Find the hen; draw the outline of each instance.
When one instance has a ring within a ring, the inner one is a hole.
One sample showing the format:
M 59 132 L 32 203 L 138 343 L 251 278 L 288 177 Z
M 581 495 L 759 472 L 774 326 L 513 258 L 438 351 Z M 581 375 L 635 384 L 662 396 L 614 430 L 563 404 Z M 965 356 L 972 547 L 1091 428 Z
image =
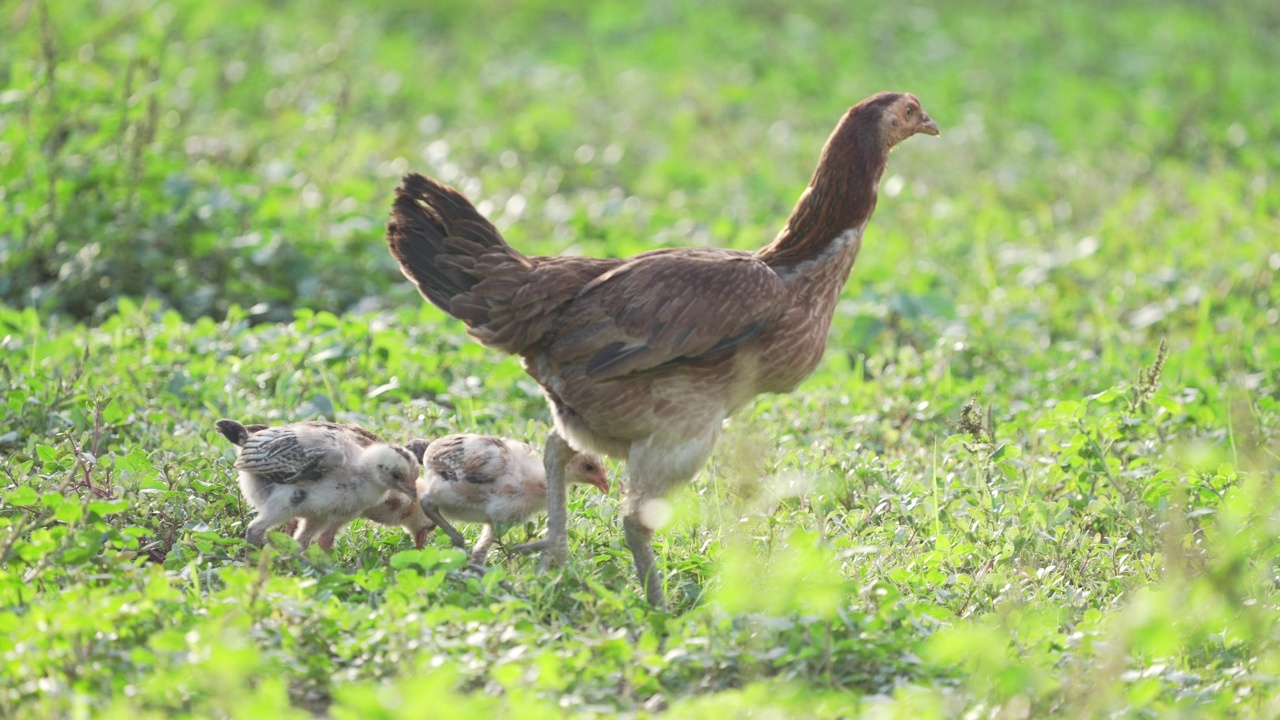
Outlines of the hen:
M 407 449 L 382 442 L 378 436 L 358 426 L 309 421 L 274 427 L 244 424 L 223 418 L 215 424 L 220 433 L 237 446 L 236 467 L 243 496 L 258 510 L 258 515 L 247 527 L 246 540 L 260 546 L 268 529 L 294 518 L 302 519 L 294 536 L 304 548 L 319 535 L 319 544 L 328 551 L 337 530 L 367 509 L 384 501 L 389 491 L 413 494 L 420 464 Z
M 671 489 L 690 480 L 707 461 L 724 420 L 759 394 L 791 391 L 815 369 L 823 352 L 834 308 L 860 248 L 864 229 L 874 210 L 879 182 L 892 147 L 918 132 L 937 136 L 939 128 L 910 93 L 879 93 L 849 108 L 828 139 L 813 176 L 781 231 L 769 245 L 756 252 L 706 248 L 661 249 L 622 259 L 526 256 L 507 245 L 495 228 L 457 191 L 418 174 L 407 175 L 398 189 L 386 235 L 391 251 L 403 271 L 428 301 L 465 322 L 472 337 L 482 343 L 522 357 L 524 369 L 541 385 L 551 405 L 556 433 L 575 449 L 627 460 L 630 473 L 621 509 L 625 537 L 650 604 L 663 606 L 662 581 L 656 569 L 651 537 L 661 515 L 657 504 Z M 548 530 L 542 547 L 545 560 L 561 562 L 567 557 L 564 477 L 548 462 Z

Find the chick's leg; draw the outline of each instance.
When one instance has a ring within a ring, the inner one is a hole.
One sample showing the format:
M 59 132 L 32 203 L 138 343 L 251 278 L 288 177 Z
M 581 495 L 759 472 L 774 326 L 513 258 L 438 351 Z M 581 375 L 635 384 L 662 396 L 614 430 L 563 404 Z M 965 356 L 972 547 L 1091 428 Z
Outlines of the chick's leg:
M 264 521 L 264 516 L 260 514 L 248 525 L 246 533 L 246 539 L 250 544 L 261 547 L 265 542 L 265 535 L 272 525 L 269 521 Z
M 517 545 L 511 549 L 516 552 L 525 553 L 542 551 L 542 567 L 564 564 L 568 557 L 567 526 L 567 505 L 564 470 L 571 454 L 568 444 L 553 429 L 546 442 L 543 459 L 546 476 L 547 496 L 547 530 L 543 540 Z
M 423 495 L 420 502 L 420 506 L 423 512 L 438 528 L 446 533 L 455 547 L 466 548 L 465 537 L 450 523 L 443 517 L 434 501 L 428 495 Z
M 334 524 L 324 529 L 317 537 L 316 542 L 321 548 L 327 552 L 331 551 L 334 544 L 336 534 L 341 528 L 343 524 Z
M 480 537 L 476 544 L 471 551 L 470 562 L 474 565 L 483 566 L 486 562 L 489 551 L 495 541 L 496 535 L 492 524 L 485 524 Z
M 316 536 L 320 534 L 326 527 L 315 519 L 303 517 L 293 538 L 300 544 L 301 548 L 305 550 Z
M 246 540 L 255 546 L 262 546 L 265 541 L 266 531 L 290 520 L 284 532 L 292 533 L 294 511 L 286 491 L 281 490 L 271 493 L 259 508 L 259 513 L 247 527 Z

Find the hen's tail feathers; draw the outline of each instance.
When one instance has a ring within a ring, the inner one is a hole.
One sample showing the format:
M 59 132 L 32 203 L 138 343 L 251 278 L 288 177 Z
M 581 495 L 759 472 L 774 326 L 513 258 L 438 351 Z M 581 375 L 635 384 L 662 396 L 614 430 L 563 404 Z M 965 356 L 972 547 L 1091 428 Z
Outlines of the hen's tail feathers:
M 533 263 L 505 243 L 496 228 L 459 192 L 422 175 L 412 173 L 405 176 L 397 189 L 387 233 L 389 247 L 406 277 L 415 283 L 422 295 L 439 308 L 463 321 L 471 328 L 483 327 L 491 321 L 494 309 L 519 285 Z

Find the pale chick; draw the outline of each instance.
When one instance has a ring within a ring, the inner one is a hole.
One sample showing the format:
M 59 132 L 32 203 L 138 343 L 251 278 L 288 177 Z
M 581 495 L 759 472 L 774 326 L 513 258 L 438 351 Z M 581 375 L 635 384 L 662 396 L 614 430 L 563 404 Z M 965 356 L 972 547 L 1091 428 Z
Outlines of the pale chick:
M 418 501 L 418 489 L 423 479 L 420 474 L 414 490 L 408 493 L 398 490 L 388 492 L 380 503 L 376 504 L 362 512 L 362 516 L 377 523 L 390 526 L 402 526 L 413 539 L 416 547 L 422 550 L 431 531 L 437 528 L 437 523 L 426 515 Z M 420 465 L 430 441 L 423 439 L 413 439 L 404 446 Z M 455 542 L 461 546 L 465 544 L 454 538 Z
M 420 503 L 415 504 L 425 520 L 437 526 L 448 535 L 456 546 L 465 548 L 465 539 L 448 520 L 484 523 L 481 535 L 471 553 L 471 563 L 482 566 L 492 545 L 507 527 L 545 511 L 547 507 L 547 475 L 543 460 L 532 446 L 522 442 L 487 435 L 455 434 L 430 441 L 415 440 L 407 445 L 413 452 L 422 451 L 422 472 L 417 482 Z M 607 495 L 610 486 L 603 463 L 597 456 L 574 452 L 566 445 L 555 456 L 564 463 L 562 471 L 567 481 L 592 485 Z M 386 504 L 363 513 L 365 517 L 386 524 L 421 524 L 420 520 L 406 522 L 408 516 L 403 509 Z
M 295 518 L 300 519 L 294 538 L 305 548 L 314 538 L 326 550 L 330 549 L 337 530 L 369 508 L 387 500 L 389 493 L 413 493 L 419 474 L 419 463 L 407 449 L 383 442 L 377 435 L 354 425 L 309 421 L 274 427 L 248 425 L 225 419 L 216 422 L 217 430 L 238 447 L 236 464 L 242 493 L 259 513 L 247 528 L 246 539 L 255 546 L 263 544 L 267 530 Z

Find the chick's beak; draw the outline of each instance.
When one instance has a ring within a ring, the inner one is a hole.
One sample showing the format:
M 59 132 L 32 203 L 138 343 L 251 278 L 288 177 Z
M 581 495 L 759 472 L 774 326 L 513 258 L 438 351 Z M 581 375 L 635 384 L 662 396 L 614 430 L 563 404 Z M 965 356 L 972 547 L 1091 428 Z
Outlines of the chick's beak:
M 416 481 L 419 475 L 419 469 L 415 466 L 406 477 L 401 487 L 412 497 L 417 497 L 417 490 Z
M 922 111 L 921 115 L 919 132 L 934 136 L 940 135 L 940 131 L 935 121 Z
M 602 472 L 597 475 L 591 476 L 589 480 L 590 484 L 599 489 L 601 493 L 607 495 L 610 489 L 610 484 L 606 474 Z

